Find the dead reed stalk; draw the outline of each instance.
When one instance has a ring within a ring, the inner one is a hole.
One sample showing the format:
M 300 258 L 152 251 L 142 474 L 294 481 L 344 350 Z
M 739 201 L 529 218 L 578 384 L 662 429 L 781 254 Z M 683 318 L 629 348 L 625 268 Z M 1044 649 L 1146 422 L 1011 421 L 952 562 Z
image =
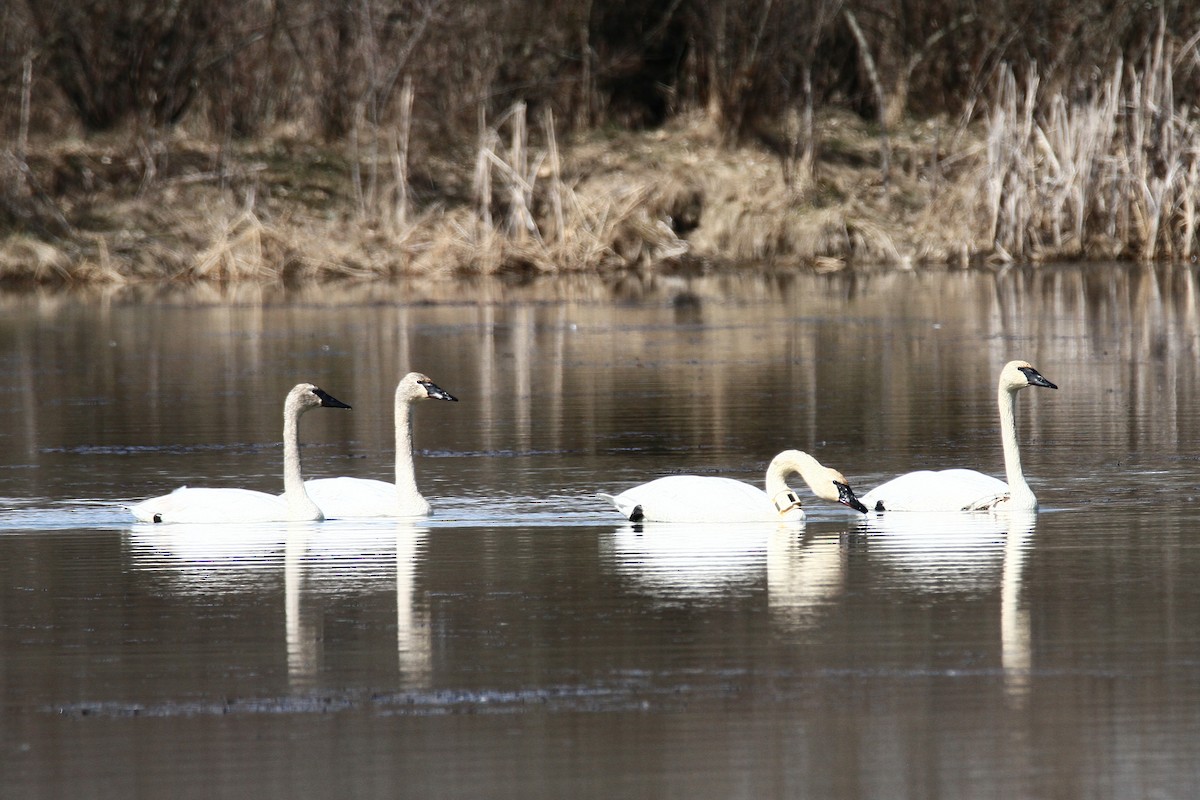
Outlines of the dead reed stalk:
M 1196 197 L 1200 192 L 1200 123 L 1174 104 L 1174 71 L 1177 65 L 1161 23 L 1153 46 L 1136 69 L 1118 62 L 1106 80 L 1094 87 L 1088 99 L 1072 103 L 1061 95 L 1041 97 L 1035 73 L 1019 88 L 1011 68 L 1001 69 L 988 119 L 988 151 L 982 182 L 984 225 L 994 255 L 1004 260 L 1034 260 L 1129 256 L 1143 261 L 1191 258 L 1197 249 Z
M 197 257 L 188 274 L 192 279 L 217 281 L 261 280 L 276 277 L 278 272 L 264 259 L 263 244 L 264 226 L 251 209 L 247 208 L 234 218 L 218 221 L 215 225 L 213 240 Z
M 395 197 L 393 223 L 397 229 L 402 229 L 407 225 L 409 214 L 409 179 L 408 166 L 414 92 L 412 78 L 406 75 L 401 92 L 400 103 L 400 119 L 396 133 L 392 141 L 392 159 L 395 185 L 394 190 Z
M 549 109 L 543 113 L 540 130 L 546 149 L 531 150 L 524 103 L 517 103 L 491 127 L 482 122 L 473 181 L 476 228 L 462 244 L 478 251 L 469 261 L 474 269 L 486 272 L 513 268 L 556 271 L 653 262 L 678 257 L 688 248 L 655 211 L 659 206 L 654 186 L 633 184 L 611 192 L 581 193 L 575 185 L 565 180 L 553 116 Z M 494 219 L 506 219 L 503 228 L 496 228 Z

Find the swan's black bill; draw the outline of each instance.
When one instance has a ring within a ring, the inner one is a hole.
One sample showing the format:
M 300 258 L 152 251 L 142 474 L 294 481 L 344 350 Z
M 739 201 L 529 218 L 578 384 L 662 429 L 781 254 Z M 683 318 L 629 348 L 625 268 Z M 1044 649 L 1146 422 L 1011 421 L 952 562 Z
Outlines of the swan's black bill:
M 442 400 L 457 402 L 457 398 L 435 384 L 431 381 L 420 381 L 420 384 L 426 389 L 428 398 Z
M 351 406 L 333 397 L 323 390 L 315 387 L 312 392 L 320 399 L 322 407 L 340 408 L 351 409 Z
M 1054 389 L 1058 389 L 1057 385 L 1051 382 L 1043 376 L 1033 367 L 1020 367 L 1019 369 L 1027 378 L 1029 385 Z
M 838 490 L 838 502 L 864 514 L 869 512 L 867 507 L 857 498 L 849 485 L 834 481 L 834 483 Z

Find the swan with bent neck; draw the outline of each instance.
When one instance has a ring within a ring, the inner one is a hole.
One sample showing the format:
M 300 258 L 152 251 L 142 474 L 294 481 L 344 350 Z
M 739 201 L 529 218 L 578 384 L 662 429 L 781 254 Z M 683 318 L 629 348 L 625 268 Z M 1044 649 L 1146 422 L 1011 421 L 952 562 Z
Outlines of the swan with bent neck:
M 1005 365 L 1000 374 L 997 395 L 1007 482 L 971 469 L 924 470 L 904 474 L 873 489 L 861 499 L 872 511 L 1036 511 L 1037 501 L 1023 474 L 1014 418 L 1015 393 L 1028 386 L 1058 389 L 1056 385 L 1045 378 L 1028 361 L 1014 360 Z
M 766 491 L 740 481 L 722 477 L 687 475 L 668 476 L 634 487 L 614 496 L 606 494 L 599 495 L 610 501 L 625 518 L 635 522 L 798 522 L 806 519 L 799 497 L 787 486 L 786 479 L 791 473 L 798 473 L 818 498 L 842 504 L 864 513 L 868 510 L 856 497 L 847 480 L 840 472 L 824 466 L 810 455 L 798 450 L 786 450 L 775 456 L 767 468 L 765 481 Z
M 158 523 L 233 523 L 289 521 L 319 521 L 324 518 L 322 511 L 306 494 L 300 463 L 298 425 L 300 416 L 312 409 L 322 407 L 351 409 L 349 405 L 334 398 L 313 384 L 301 383 L 292 389 L 285 400 L 283 437 L 284 457 L 284 493 L 280 495 L 238 488 L 204 488 L 182 487 L 169 494 L 148 499 L 129 508 L 138 521 Z
M 394 398 L 395 440 L 395 483 L 389 483 L 380 480 L 346 477 L 309 479 L 306 483 L 307 492 L 328 518 L 379 517 L 412 517 L 429 515 L 430 505 L 418 490 L 415 479 L 412 445 L 411 404 L 418 400 L 432 399 L 458 402 L 456 398 L 438 386 L 424 374 L 412 372 L 404 376 L 397 385 Z

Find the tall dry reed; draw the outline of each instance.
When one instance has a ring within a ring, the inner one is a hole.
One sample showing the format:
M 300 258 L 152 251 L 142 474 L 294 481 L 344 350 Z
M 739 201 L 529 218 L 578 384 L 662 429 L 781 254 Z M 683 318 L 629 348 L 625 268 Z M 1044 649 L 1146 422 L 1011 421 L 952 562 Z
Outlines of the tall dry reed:
M 1003 260 L 1049 260 L 1104 256 L 1150 260 L 1190 259 L 1198 251 L 1197 198 L 1200 193 L 1200 123 L 1175 102 L 1173 77 L 1176 61 L 1161 25 L 1153 46 L 1139 65 L 1127 65 L 1120 60 L 1084 101 L 1071 102 L 1061 94 L 1042 96 L 1035 70 L 1021 84 L 1009 67 L 1000 72 L 987 124 L 987 157 L 982 179 L 982 227 L 992 251 Z
M 487 273 L 508 270 L 562 271 L 617 266 L 627 266 L 676 258 L 687 252 L 688 247 L 662 219 L 654 185 L 634 182 L 613 193 L 582 192 L 564 175 L 553 116 L 547 109 L 540 120 L 544 149 L 531 149 L 525 103 L 517 103 L 493 125 L 481 124 L 473 183 L 475 216 L 471 227 L 457 225 L 459 259 L 467 270 Z

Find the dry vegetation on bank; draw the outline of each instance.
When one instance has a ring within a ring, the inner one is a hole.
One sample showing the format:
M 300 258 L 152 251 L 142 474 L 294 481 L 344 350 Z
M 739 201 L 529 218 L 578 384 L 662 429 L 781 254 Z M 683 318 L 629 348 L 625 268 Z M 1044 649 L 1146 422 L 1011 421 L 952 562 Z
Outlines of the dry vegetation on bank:
M 420 177 L 402 193 L 391 163 L 380 164 L 372 191 L 363 188 L 370 166 L 349 161 L 342 150 L 287 140 L 247 143 L 231 154 L 182 137 L 161 146 L 170 153 L 152 179 L 142 180 L 145 166 L 139 155 L 94 141 L 51 144 L 30 160 L 30 172 L 57 182 L 50 218 L 75 219 L 61 236 L 10 235 L 0 246 L 0 266 L 11 279 L 113 281 L 153 279 L 210 280 L 334 278 L 373 279 L 409 274 L 442 275 L 589 271 L 687 265 L 807 266 L 834 270 L 850 262 L 895 264 L 942 263 L 960 257 L 955 226 L 936 216 L 940 192 L 952 192 L 946 177 L 931 180 L 929 164 L 938 160 L 939 140 L 952 134 L 931 123 L 894 140 L 897 167 L 886 190 L 875 162 L 876 141 L 860 118 L 844 113 L 820 120 L 830 150 L 804 189 L 788 184 L 780 158 L 761 146 L 724 147 L 703 119 L 679 120 L 659 131 L 584 135 L 560 147 L 533 147 L 515 156 L 511 139 L 515 115 L 481 146 L 474 163 L 428 163 L 449 192 L 419 205 Z
M 373 1 L 332 6 L 333 62 L 344 83 L 329 87 L 317 71 L 285 70 L 280 52 L 258 54 L 254 86 L 215 84 L 198 100 L 178 82 L 97 97 L 72 95 L 71 69 L 87 72 L 89 64 L 53 64 L 54 39 L 4 40 L 0 60 L 9 105 L 0 116 L 0 280 L 34 282 L 370 280 L 406 275 L 523 274 L 707 266 L 833 270 L 857 265 L 936 266 L 1084 258 L 1192 261 L 1200 248 L 1200 116 L 1188 88 L 1200 86 L 1200 19 L 1132 7 L 1104 65 L 1044 66 L 1010 57 L 1004 25 L 927 3 L 922 46 L 906 52 L 885 34 L 886 4 L 765 3 L 751 27 L 732 29 L 737 9 L 726 9 L 722 39 L 671 28 L 699 24 L 693 3 L 650 4 L 659 49 L 682 35 L 678 65 L 666 106 L 633 90 L 669 76 L 633 71 L 616 84 L 599 80 L 600 55 L 578 85 L 550 79 L 556 65 L 542 65 L 526 91 L 495 91 L 506 55 L 459 70 L 460 86 L 411 60 L 423 46 L 449 60 L 448 41 L 429 32 L 438 23 L 478 34 L 488 23 L 459 17 L 438 2 Z M 921 65 L 948 45 L 946 33 L 971 31 L 991 44 L 985 58 L 961 76 Z M 69 27 L 71 6 L 30 2 L 30 30 L 47 17 Z M 781 8 L 806 20 L 793 37 L 771 35 Z M 583 36 L 597 55 L 611 20 L 594 20 Z M 771 56 L 787 79 L 773 84 L 757 70 Z M 53 76 L 68 103 L 47 110 Z M 409 47 L 403 58 L 381 48 L 380 36 Z M 267 112 L 260 93 L 290 87 Z M 947 99 L 934 103 L 913 92 L 937 86 Z M 473 121 L 436 110 L 475 108 Z M 840 53 L 849 64 L 815 68 Z M 847 73 L 859 81 L 857 94 L 847 94 Z M 240 32 L 265 36 L 257 21 Z M 193 106 L 206 110 L 202 120 L 186 116 Z M 1091 36 L 1113 32 L 1092 21 Z M 302 90 L 316 85 L 320 105 Z M 72 126 L 63 108 L 78 109 Z M 249 44 L 232 55 L 249 59 Z

